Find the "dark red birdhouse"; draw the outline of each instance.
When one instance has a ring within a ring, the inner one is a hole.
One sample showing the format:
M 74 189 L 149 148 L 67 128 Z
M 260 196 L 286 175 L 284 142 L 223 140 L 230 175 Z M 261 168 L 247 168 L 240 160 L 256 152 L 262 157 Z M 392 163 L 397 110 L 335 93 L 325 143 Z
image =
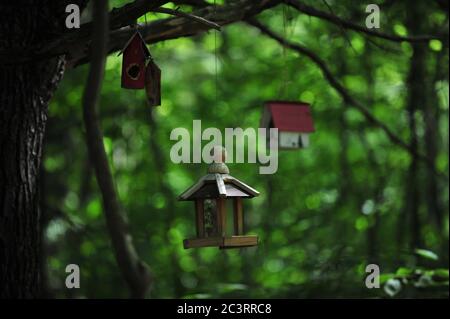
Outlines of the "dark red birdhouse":
M 261 122 L 261 127 L 269 129 L 270 128 L 278 128 L 278 146 L 282 149 L 290 149 L 305 148 L 309 146 L 309 134 L 315 131 L 313 120 L 310 109 L 310 104 L 303 102 L 273 101 L 269 101 L 265 103 L 264 112 Z M 270 136 L 271 140 L 275 136 Z
M 122 88 L 133 89 L 145 89 L 145 76 L 146 60 L 151 56 L 149 51 L 146 45 L 144 40 L 139 32 L 136 32 L 127 43 L 124 48 L 119 55 L 123 54 L 122 70 L 122 74 L 121 83 Z

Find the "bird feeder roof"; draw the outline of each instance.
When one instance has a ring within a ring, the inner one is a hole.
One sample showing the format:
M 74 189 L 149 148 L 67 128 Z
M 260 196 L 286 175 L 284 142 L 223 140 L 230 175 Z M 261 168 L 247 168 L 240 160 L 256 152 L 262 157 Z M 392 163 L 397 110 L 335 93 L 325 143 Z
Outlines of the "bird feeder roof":
M 123 48 L 118 54 L 119 57 L 130 45 L 131 45 L 133 41 L 138 41 L 141 43 L 142 47 L 142 49 L 146 57 L 151 57 L 151 54 L 149 50 L 146 45 L 146 43 L 142 35 L 139 31 L 136 31 L 134 34 L 128 41 Z
M 261 127 L 269 128 L 272 127 L 277 128 L 281 131 L 285 131 L 305 133 L 310 133 L 315 131 L 314 125 L 309 104 L 304 102 L 269 101 L 265 103 L 263 116 L 261 122 Z
M 251 198 L 259 195 L 259 192 L 239 180 L 228 174 L 208 174 L 203 177 L 196 183 L 179 196 L 179 201 L 186 201 L 204 198 L 204 199 L 211 198 L 222 198 L 245 197 Z

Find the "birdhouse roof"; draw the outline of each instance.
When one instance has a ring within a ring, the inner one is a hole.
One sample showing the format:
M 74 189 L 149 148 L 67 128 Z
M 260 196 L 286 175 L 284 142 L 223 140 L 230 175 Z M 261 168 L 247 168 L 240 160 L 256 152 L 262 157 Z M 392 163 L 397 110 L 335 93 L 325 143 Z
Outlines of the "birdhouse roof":
M 217 198 L 246 197 L 254 197 L 259 195 L 259 192 L 237 179 L 227 174 L 207 174 L 196 183 L 179 196 L 178 200 L 187 201 L 202 198 Z
M 151 56 L 150 52 L 146 45 L 146 43 L 144 39 L 139 31 L 136 31 L 133 36 L 129 39 L 121 51 L 119 52 L 118 56 L 119 56 L 130 46 L 133 41 L 137 41 L 141 42 L 143 51 L 147 57 Z
M 277 128 L 281 131 L 286 131 L 306 133 L 310 133 L 315 131 L 314 125 L 310 109 L 310 105 L 308 103 L 300 102 L 272 101 L 265 102 L 264 112 L 261 123 L 261 127 L 267 128 L 272 127 Z

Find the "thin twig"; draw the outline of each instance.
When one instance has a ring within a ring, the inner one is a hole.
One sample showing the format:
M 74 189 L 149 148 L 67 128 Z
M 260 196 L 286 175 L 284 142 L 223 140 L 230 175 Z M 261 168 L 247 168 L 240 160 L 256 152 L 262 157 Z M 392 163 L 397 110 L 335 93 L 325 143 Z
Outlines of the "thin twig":
M 356 55 L 358 55 L 358 53 L 352 44 L 350 39 L 344 27 L 340 22 L 338 25 L 343 36 L 355 54 Z M 333 9 L 327 1 L 328 0 L 322 0 L 332 15 L 335 16 Z
M 221 27 L 220 25 L 214 22 L 208 20 L 202 17 L 192 14 L 183 12 L 178 10 L 174 10 L 166 8 L 161 7 L 156 9 L 152 10 L 154 12 L 167 14 L 180 17 L 186 18 L 197 22 L 209 27 L 220 31 Z
M 286 4 L 307 15 L 316 17 L 330 22 L 337 25 L 373 36 L 396 42 L 427 42 L 434 39 L 443 39 L 445 36 L 431 35 L 405 36 L 400 36 L 383 33 L 354 23 L 341 18 L 333 14 L 327 13 L 310 6 L 304 4 L 296 0 L 285 0 Z

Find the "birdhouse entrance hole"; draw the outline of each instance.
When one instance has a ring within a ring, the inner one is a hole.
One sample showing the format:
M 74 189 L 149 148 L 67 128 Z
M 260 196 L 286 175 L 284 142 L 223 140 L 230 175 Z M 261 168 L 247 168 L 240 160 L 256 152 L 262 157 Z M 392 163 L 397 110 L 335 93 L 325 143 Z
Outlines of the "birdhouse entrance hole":
M 138 64 L 134 63 L 135 64 L 131 64 L 127 69 L 127 73 L 131 79 L 136 80 L 139 78 L 140 72 L 140 66 Z

